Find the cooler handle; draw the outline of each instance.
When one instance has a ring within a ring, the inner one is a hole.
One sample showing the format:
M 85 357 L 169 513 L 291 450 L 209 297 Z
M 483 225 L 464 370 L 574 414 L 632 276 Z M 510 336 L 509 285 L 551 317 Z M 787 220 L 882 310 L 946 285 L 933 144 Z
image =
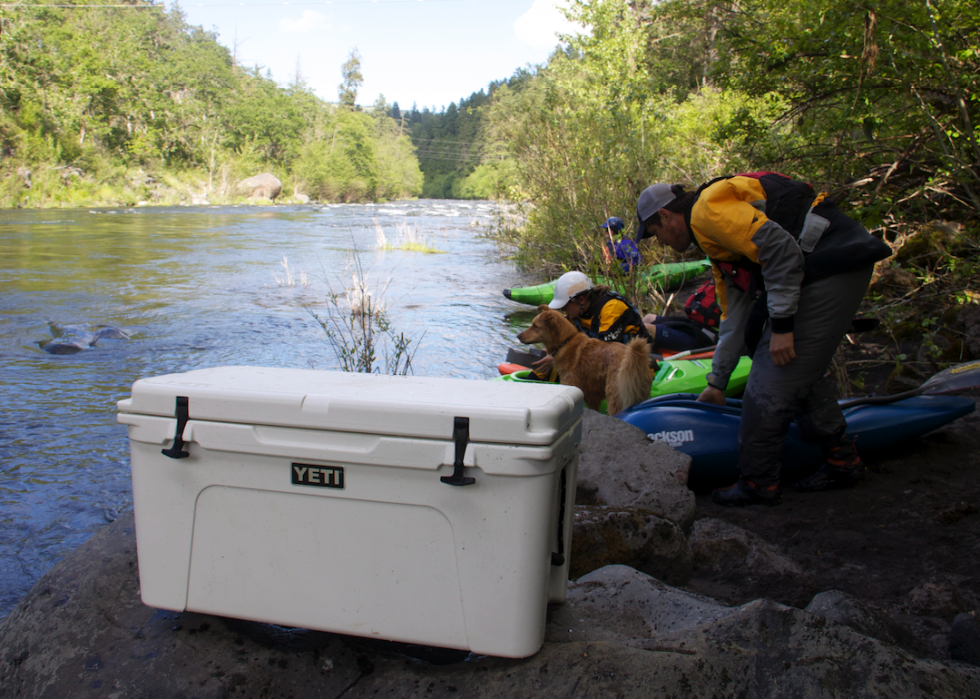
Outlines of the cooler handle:
M 464 477 L 464 465 L 463 461 L 467 444 L 469 439 L 469 418 L 461 417 L 455 417 L 453 437 L 455 444 L 455 449 L 454 472 L 452 476 L 444 476 L 440 478 L 441 482 L 447 484 L 455 486 L 464 486 L 476 483 L 473 477 Z
M 183 450 L 184 442 L 182 437 L 186 424 L 189 419 L 189 401 L 188 397 L 181 397 L 176 397 L 175 413 L 177 421 L 174 443 L 171 448 L 161 450 L 162 454 L 173 459 L 181 459 L 189 457 L 189 452 Z

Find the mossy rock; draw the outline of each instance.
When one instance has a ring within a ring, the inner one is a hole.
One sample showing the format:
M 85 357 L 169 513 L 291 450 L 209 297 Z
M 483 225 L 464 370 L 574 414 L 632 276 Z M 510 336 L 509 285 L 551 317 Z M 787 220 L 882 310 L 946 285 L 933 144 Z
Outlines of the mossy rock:
M 904 243 L 896 254 L 896 260 L 902 263 L 913 264 L 917 266 L 931 266 L 940 261 L 946 256 L 958 257 L 966 255 L 972 256 L 969 237 L 960 224 L 936 221 L 924 225 Z

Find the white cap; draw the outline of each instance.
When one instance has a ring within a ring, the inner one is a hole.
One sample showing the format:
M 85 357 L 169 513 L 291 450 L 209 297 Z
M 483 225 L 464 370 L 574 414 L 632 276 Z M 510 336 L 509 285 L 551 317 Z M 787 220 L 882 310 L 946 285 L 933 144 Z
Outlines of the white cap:
M 639 223 L 639 227 L 636 238 L 637 242 L 647 237 L 645 227 L 647 220 L 677 197 L 672 191 L 672 185 L 665 183 L 657 183 L 646 188 L 641 194 L 637 203 L 637 215 Z
M 593 283 L 584 273 L 577 271 L 572 271 L 564 274 L 558 279 L 555 285 L 553 300 L 548 304 L 551 309 L 559 310 L 565 307 L 570 299 L 593 288 Z

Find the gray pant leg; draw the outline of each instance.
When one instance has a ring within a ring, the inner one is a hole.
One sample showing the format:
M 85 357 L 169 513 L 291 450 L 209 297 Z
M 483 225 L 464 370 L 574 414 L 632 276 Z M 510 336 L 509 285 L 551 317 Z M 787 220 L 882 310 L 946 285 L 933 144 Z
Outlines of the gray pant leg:
M 846 424 L 835 397 L 831 381 L 824 376 L 842 338 L 859 307 L 869 284 L 873 267 L 838 275 L 809 284 L 802 289 L 797 313 L 794 318 L 794 347 L 797 357 L 784 366 L 778 367 L 773 363 L 769 348 L 771 329 L 766 330 L 755 354 L 744 397 L 739 437 L 739 469 L 743 477 L 762 488 L 778 484 L 785 436 L 791 422 L 796 416 L 806 439 L 826 443 L 843 435 Z

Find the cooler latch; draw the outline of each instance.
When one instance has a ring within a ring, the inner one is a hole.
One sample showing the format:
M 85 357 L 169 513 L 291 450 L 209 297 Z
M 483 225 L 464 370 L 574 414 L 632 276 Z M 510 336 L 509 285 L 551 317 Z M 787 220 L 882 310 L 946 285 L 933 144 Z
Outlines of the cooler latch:
M 178 397 L 176 399 L 175 413 L 177 421 L 174 443 L 171 448 L 161 450 L 162 454 L 173 459 L 180 459 L 189 457 L 189 452 L 183 450 L 184 442 L 182 437 L 186 424 L 189 419 L 189 401 L 188 397 Z
M 444 476 L 440 478 L 441 482 L 447 484 L 455 486 L 463 486 L 475 483 L 475 479 L 471 477 L 464 477 L 464 465 L 463 461 L 467 444 L 469 440 L 469 418 L 461 417 L 454 417 L 454 424 L 453 439 L 455 443 L 455 449 L 454 472 L 452 476 Z

